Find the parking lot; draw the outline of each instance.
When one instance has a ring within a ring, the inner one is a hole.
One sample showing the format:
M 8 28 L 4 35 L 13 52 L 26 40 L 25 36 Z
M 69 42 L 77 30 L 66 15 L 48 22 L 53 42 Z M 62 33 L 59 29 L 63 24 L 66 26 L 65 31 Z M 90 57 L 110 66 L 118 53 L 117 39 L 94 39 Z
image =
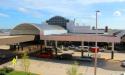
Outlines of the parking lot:
M 51 59 L 35 58 L 30 58 L 30 71 L 34 73 L 36 73 L 42 75 L 67 75 L 66 73 L 68 68 L 69 69 L 74 62 L 74 59 L 73 61 L 71 60 L 59 60 Z M 114 54 L 117 55 L 114 57 L 116 57 L 114 60 L 106 59 L 111 57 L 110 56 L 110 53 L 99 53 L 101 54 L 101 58 L 105 57 L 106 55 L 107 57 L 107 58 L 103 59 L 100 59 L 98 60 L 98 64 L 97 75 L 119 75 L 124 72 L 125 72 L 125 68 L 122 68 L 120 65 L 121 62 L 120 62 L 123 58 L 120 60 L 116 60 L 119 56 L 120 58 L 125 56 L 125 54 L 118 53 Z M 93 73 L 94 67 L 93 69 L 94 62 L 76 61 L 79 63 L 79 72 L 83 74 L 84 75 L 93 75 Z M 22 66 L 21 59 L 18 59 L 17 63 L 15 67 L 16 70 L 20 70 L 23 71 Z M 4 64 L 0 66 L 1 67 L 5 66 L 14 67 L 11 62 Z M 79 54 L 80 56 L 79 52 L 75 54 L 75 55 Z

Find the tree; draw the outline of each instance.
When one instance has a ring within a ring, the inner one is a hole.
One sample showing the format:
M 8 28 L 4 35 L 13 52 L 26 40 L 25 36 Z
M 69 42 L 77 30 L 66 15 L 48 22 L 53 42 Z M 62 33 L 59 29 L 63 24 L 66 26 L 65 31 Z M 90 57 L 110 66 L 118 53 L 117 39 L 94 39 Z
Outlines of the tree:
M 78 73 L 78 63 L 76 61 L 72 66 L 67 72 L 68 75 L 83 75 L 80 73 Z
M 29 58 L 27 54 L 27 52 L 24 52 L 23 56 L 22 57 L 22 66 L 26 74 L 26 75 L 30 75 L 29 66 L 30 68 L 30 62 Z

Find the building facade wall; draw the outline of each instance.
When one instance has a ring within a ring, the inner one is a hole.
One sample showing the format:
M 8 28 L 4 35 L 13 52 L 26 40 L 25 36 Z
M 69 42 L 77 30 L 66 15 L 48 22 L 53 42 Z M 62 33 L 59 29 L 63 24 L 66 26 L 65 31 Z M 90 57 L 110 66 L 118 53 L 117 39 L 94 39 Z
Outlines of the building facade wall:
M 76 24 L 72 21 L 71 20 L 68 24 L 67 22 L 67 30 L 72 33 L 78 33 L 91 34 L 95 34 L 96 32 L 100 34 L 104 34 L 104 30 L 92 30 L 90 26 L 80 25 Z
M 63 34 L 67 33 L 67 30 L 44 30 L 44 35 L 48 35 L 57 34 Z

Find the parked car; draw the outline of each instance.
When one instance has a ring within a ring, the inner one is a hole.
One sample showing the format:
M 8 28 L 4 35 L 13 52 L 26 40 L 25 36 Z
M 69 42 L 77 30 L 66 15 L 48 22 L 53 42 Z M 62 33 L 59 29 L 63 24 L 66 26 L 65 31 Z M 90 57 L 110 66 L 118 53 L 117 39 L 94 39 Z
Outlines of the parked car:
M 16 55 L 17 54 L 1 54 L 0 57 L 0 65 L 12 60 Z
M 75 47 L 76 52 L 77 51 L 81 51 L 83 49 L 79 47 Z
M 65 54 L 58 55 L 57 58 L 61 60 L 71 60 L 72 58 L 72 54 L 64 53 Z
M 68 47 L 70 49 L 75 49 L 75 46 L 73 45 Z
M 53 50 L 46 49 L 46 50 L 41 51 L 34 54 L 35 57 L 42 58 L 53 58 L 54 54 L 53 56 Z
M 84 52 L 88 52 L 89 50 L 89 46 L 77 46 L 79 47 L 75 47 L 76 52 L 77 51 L 79 51 L 83 50 Z
M 88 52 L 90 48 L 89 46 L 83 46 L 83 51 Z M 82 47 L 82 46 L 81 45 L 81 47 Z
M 121 62 L 121 66 L 124 67 L 125 67 L 125 60 Z
M 125 73 L 120 74 L 123 75 L 125 75 Z
M 104 52 L 106 49 L 102 47 L 98 50 L 101 52 Z
M 36 54 L 36 57 L 41 58 L 52 58 L 53 56 L 53 54 L 51 53 L 39 53 L 41 54 Z
M 98 53 L 100 49 L 99 47 L 98 47 L 92 47 L 91 46 L 90 51 L 94 53 L 96 52 L 96 48 Z
M 78 61 L 82 61 L 91 62 L 93 61 L 93 58 L 92 57 L 84 56 L 80 58 L 77 58 Z

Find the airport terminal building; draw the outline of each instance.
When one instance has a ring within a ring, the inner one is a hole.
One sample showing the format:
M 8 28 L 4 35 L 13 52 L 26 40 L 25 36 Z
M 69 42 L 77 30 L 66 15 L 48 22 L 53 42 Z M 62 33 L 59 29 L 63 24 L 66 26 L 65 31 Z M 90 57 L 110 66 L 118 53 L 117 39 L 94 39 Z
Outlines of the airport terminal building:
M 122 31 L 120 32 L 116 30 L 114 31 L 109 30 L 107 26 L 103 29 L 97 29 L 97 30 L 93 27 L 92 29 L 90 26 L 80 25 L 74 21 L 70 20 L 60 16 L 55 16 L 44 22 L 41 23 L 43 24 L 27 23 L 23 23 L 18 25 L 10 31 L 10 36 L 2 37 L 0 39 L 1 43 L 0 41 L 1 46 L 2 44 L 15 45 L 20 45 L 21 43 L 35 41 L 35 43 L 39 44 L 40 45 L 49 46 L 53 46 L 57 47 L 61 45 L 67 46 L 71 45 L 82 46 L 95 46 L 95 42 L 97 41 L 98 42 L 98 46 L 103 46 L 111 44 L 112 50 L 114 50 L 114 44 L 118 43 L 122 41 L 124 41 L 124 37 L 123 37 L 125 33 Z M 95 33 L 97 32 L 98 34 Z
M 48 41 L 52 40 L 55 41 L 74 41 L 93 42 L 97 41 L 100 42 L 120 42 L 119 37 L 111 35 L 112 34 L 108 34 L 108 29 L 99 30 L 91 29 L 90 26 L 81 26 L 74 22 L 74 21 L 66 19 L 66 18 L 60 16 L 56 16 L 54 17 L 53 17 L 41 24 L 37 24 L 25 23 L 18 25 L 12 30 L 10 34 L 13 35 L 39 35 L 41 40 Z M 96 31 L 99 34 L 97 35 L 96 36 Z

